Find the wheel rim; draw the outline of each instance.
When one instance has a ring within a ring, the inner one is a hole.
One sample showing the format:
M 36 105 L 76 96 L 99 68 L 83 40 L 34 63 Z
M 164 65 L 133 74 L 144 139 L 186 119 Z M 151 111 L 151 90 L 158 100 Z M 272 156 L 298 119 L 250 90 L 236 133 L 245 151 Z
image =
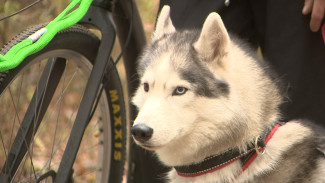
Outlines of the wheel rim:
M 22 161 L 18 170 L 12 180 L 15 182 L 34 182 L 41 175 L 50 170 L 57 171 L 61 159 L 75 118 L 77 113 L 77 109 L 80 103 L 87 79 L 93 65 L 84 57 L 76 52 L 69 50 L 55 50 L 44 54 L 34 59 L 24 67 L 1 95 L 0 100 L 0 150 L 0 167 L 2 168 L 6 159 L 8 152 L 19 127 L 19 124 L 24 115 L 29 102 L 31 99 L 36 87 L 40 76 L 48 58 L 61 57 L 67 59 L 67 66 L 63 74 L 54 96 L 46 113 L 31 143 L 30 147 Z M 107 181 L 109 169 L 111 148 L 110 142 L 111 132 L 109 121 L 110 119 L 106 94 L 103 92 L 100 102 L 94 116 L 86 129 L 74 166 L 74 174 L 73 179 L 79 182 L 100 182 Z

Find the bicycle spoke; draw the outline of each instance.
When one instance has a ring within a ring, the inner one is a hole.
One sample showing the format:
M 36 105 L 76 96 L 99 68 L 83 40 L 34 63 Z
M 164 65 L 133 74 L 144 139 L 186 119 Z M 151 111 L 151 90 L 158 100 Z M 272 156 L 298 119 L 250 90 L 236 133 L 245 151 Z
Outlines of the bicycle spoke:
M 36 101 L 37 101 L 41 100 L 38 105 L 34 108 L 34 116 L 37 116 L 33 118 L 33 127 L 31 135 L 31 142 L 30 147 L 33 147 L 34 143 L 34 139 L 33 141 L 36 132 L 35 132 L 38 128 L 39 125 L 38 122 L 40 111 L 42 108 L 43 102 L 45 97 L 39 92 L 40 88 L 42 90 L 39 86 L 43 86 L 43 83 L 46 84 L 44 86 L 45 90 L 44 91 L 45 94 L 46 90 L 46 89 L 48 85 L 50 74 L 46 76 L 44 73 L 48 72 L 49 71 L 53 68 L 53 64 L 55 63 L 55 60 L 51 59 L 48 59 L 46 66 L 42 73 L 41 62 L 38 66 L 38 77 L 36 78 L 40 78 L 39 82 L 35 90 L 34 96 L 36 96 Z M 31 154 L 33 155 L 34 151 L 33 153 L 34 148 L 31 148 Z M 44 77 L 44 75 L 46 80 L 43 82 L 41 78 Z M 46 67 L 49 67 L 49 69 L 46 69 Z M 42 74 L 41 76 L 40 74 L 41 72 Z M 40 95 L 42 96 L 39 96 Z
M 61 113 L 61 108 L 62 100 L 58 100 L 60 101 L 59 104 L 58 114 L 57 116 L 55 128 L 54 134 L 53 141 L 51 149 L 51 154 L 48 165 L 49 166 L 48 169 L 52 168 L 51 167 L 51 163 L 53 156 L 53 151 L 55 143 L 55 140 L 56 138 L 58 125 L 60 113 Z M 66 69 L 65 67 L 64 76 L 62 79 L 63 80 L 62 84 L 62 88 L 60 93 L 60 97 L 63 96 L 64 89 L 64 85 L 66 77 Z
M 40 87 L 38 86 L 41 84 L 38 84 L 35 91 L 36 101 L 39 101 L 39 96 L 41 100 L 40 105 L 40 106 L 35 107 L 34 115 L 37 117 L 34 117 L 34 122 L 30 139 L 31 139 L 31 143 L 30 143 L 29 147 L 33 147 L 34 143 L 34 137 L 39 125 L 38 122 L 40 111 L 42 108 L 43 102 L 45 97 L 41 96 L 38 95 L 40 94 L 39 91 Z M 37 179 L 37 177 L 35 169 L 33 162 L 33 157 L 32 159 L 34 152 L 34 148 L 31 148 L 31 152 L 29 158 L 30 158 L 31 168 L 33 172 L 35 180 Z M 41 77 L 45 74 L 43 73 L 48 71 L 45 69 L 44 68 L 42 76 L 40 76 L 40 73 L 42 73 L 40 67 L 41 67 L 39 63 L 38 68 L 39 70 L 39 74 L 37 78 L 43 78 Z M 53 68 L 53 65 L 55 62 L 51 60 L 53 59 L 48 59 L 47 67 L 49 65 L 50 65 L 50 69 L 49 70 Z M 49 74 L 46 79 L 45 84 L 45 88 L 44 93 L 45 93 L 47 88 L 50 75 L 51 74 Z M 39 81 L 40 83 L 42 79 L 40 79 Z M 32 177 L 31 175 L 30 178 Z
M 15 132 L 13 132 L 16 122 L 17 117 L 18 119 L 19 125 L 20 123 L 19 115 L 15 115 L 13 125 L 12 123 L 12 128 L 11 128 L 12 130 L 10 136 L 9 144 L 12 144 L 13 133 Z M 19 89 L 18 96 L 15 97 L 19 99 L 16 100 L 18 100 L 17 102 L 17 106 L 19 106 L 20 102 L 19 102 L 20 100 L 21 92 L 23 81 L 24 75 L 23 75 L 19 78 L 21 78 L 20 80 Z M 12 94 L 10 90 L 10 87 L 9 90 L 12 97 Z M 14 105 L 14 102 L 13 103 Z
M 21 120 L 20 120 L 16 104 L 15 104 L 13 95 L 10 86 L 8 89 L 10 96 L 10 98 L 14 107 L 15 115 L 14 122 L 17 118 L 20 126 L 21 124 Z M 9 172 L 11 168 L 10 164 L 7 164 L 8 157 L 6 157 L 6 161 L 4 167 L 5 165 L 5 169 L 8 169 Z M 26 139 L 23 139 L 24 142 L 22 143 L 25 143 L 25 147 L 26 146 L 29 144 L 26 141 Z M 27 153 L 30 157 L 31 156 L 29 151 L 27 148 Z M 18 134 L 20 134 L 20 130 L 21 132 L 20 128 L 17 133 Z M 12 178 L 15 178 L 11 176 L 13 175 L 8 175 Z M 13 133 L 13 129 L 12 127 L 12 131 L 11 134 L 12 132 L 11 136 Z M 13 147 L 9 147 L 10 149 Z
M 23 174 L 23 171 L 21 171 L 20 176 L 19 174 L 18 181 L 16 182 L 20 182 L 20 180 Z M 25 167 L 25 163 L 27 162 L 27 158 L 24 158 L 24 163 L 23 161 L 22 167 Z
M 95 147 L 101 144 L 101 142 L 96 143 L 98 144 L 94 144 L 86 148 L 84 148 L 81 150 L 79 150 L 77 155 L 78 155 L 87 151 L 89 151 Z
M 37 177 L 35 169 L 34 164 L 32 160 L 32 154 L 31 156 L 28 152 L 29 156 L 31 165 L 31 169 L 33 173 L 35 179 L 37 179 Z
M 63 96 L 68 90 L 71 83 L 74 79 L 78 71 L 76 71 L 73 75 L 63 92 L 63 95 L 60 95 L 60 97 L 57 101 L 53 106 L 52 108 L 56 108 L 57 105 L 62 101 L 63 97 Z M 46 119 L 44 119 L 43 123 L 44 125 L 42 126 L 46 126 L 45 125 L 49 120 L 54 112 L 54 110 L 52 110 L 52 112 L 51 110 L 49 114 L 48 114 Z M 41 129 L 38 131 L 42 131 Z M 37 137 L 36 135 L 35 138 Z
M 17 106 L 15 104 L 13 95 L 10 86 L 8 89 L 10 96 L 10 98 L 12 102 L 14 108 L 15 114 L 15 116 L 14 120 L 17 118 L 20 125 L 21 125 L 21 121 L 19 117 Z
M 6 159 L 7 159 L 8 155 L 7 157 L 7 152 L 4 142 L 3 137 L 1 132 L 0 130 L 0 135 L 1 141 L 4 151 Z
M 95 134 L 95 131 L 96 133 L 99 129 L 98 128 L 99 125 L 98 124 L 100 120 L 99 118 L 91 130 L 90 128 L 88 132 L 90 134 Z M 86 143 L 87 145 L 88 143 L 92 137 L 93 136 L 88 135 L 90 136 L 88 136 L 85 138 L 84 138 L 80 147 L 80 149 L 83 149 Z M 78 154 L 81 153 L 79 150 Z
M 70 116 L 69 120 L 68 121 L 63 129 L 69 129 L 68 125 L 69 126 L 72 127 L 73 120 L 72 119 L 74 115 L 77 111 L 79 107 L 81 100 L 81 97 L 78 103 L 79 105 L 76 105 L 73 111 Z M 65 133 L 64 132 L 65 136 L 61 136 L 57 143 L 56 148 L 52 153 L 51 157 L 52 155 L 53 157 L 54 153 L 55 155 L 60 146 L 60 144 L 68 140 L 66 139 L 69 137 L 69 133 Z M 43 170 L 45 167 L 42 168 L 42 169 Z

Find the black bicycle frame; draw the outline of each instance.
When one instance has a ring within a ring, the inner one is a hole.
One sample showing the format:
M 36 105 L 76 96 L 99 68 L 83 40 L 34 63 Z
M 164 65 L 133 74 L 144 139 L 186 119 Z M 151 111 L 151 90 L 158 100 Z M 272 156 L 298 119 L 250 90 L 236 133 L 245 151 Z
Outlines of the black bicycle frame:
M 89 10 L 80 23 L 95 26 L 101 33 L 102 37 L 97 56 L 84 93 L 69 139 L 55 179 L 55 183 L 69 182 L 73 173 L 72 168 L 85 130 L 88 124 L 90 115 L 106 70 L 114 43 L 116 34 L 118 34 L 121 47 L 125 48 L 123 57 L 127 75 L 128 89 L 131 95 L 135 90 L 138 85 L 138 81 L 136 73 L 136 59 L 146 43 L 145 35 L 140 17 L 136 6 L 134 0 L 95 0 Z M 128 183 L 145 183 L 160 182 L 156 178 L 158 174 L 167 170 L 159 165 L 156 159 L 152 159 L 153 155 L 145 155 L 145 151 L 138 147 L 132 142 L 129 155 L 130 164 L 128 178 Z M 132 121 L 136 115 L 136 109 L 131 105 L 130 116 Z M 132 30 L 130 36 L 129 33 L 130 28 Z
M 88 12 L 86 21 L 90 24 L 94 25 L 99 28 L 102 33 L 101 43 L 99 47 L 98 54 L 91 73 L 87 84 L 85 90 L 75 121 L 63 156 L 56 176 L 55 183 L 62 183 L 67 182 L 71 179 L 72 171 L 72 167 L 74 163 L 84 132 L 88 124 L 93 105 L 98 93 L 102 79 L 104 75 L 111 52 L 114 44 L 115 38 L 116 33 L 115 28 L 111 20 L 111 14 L 101 7 L 95 6 L 91 6 Z

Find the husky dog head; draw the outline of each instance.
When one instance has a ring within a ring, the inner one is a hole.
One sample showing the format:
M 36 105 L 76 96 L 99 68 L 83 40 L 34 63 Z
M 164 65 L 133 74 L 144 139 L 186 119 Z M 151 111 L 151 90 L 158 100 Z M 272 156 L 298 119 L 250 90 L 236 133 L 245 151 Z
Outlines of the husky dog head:
M 148 45 L 139 61 L 138 73 L 141 79 L 141 83 L 132 101 L 138 107 L 139 112 L 131 130 L 136 143 L 147 149 L 155 151 L 163 163 L 172 166 L 186 164 L 201 160 L 206 157 L 226 150 L 233 147 L 239 147 L 243 144 L 250 143 L 252 139 L 261 133 L 264 126 L 269 124 L 277 118 L 277 107 L 280 101 L 279 93 L 273 81 L 265 73 L 259 62 L 254 58 L 242 50 L 238 44 L 231 40 L 221 19 L 217 13 L 211 13 L 207 18 L 201 31 L 193 30 L 176 31 L 169 16 L 171 8 L 164 6 L 160 14 L 153 34 L 151 44 Z

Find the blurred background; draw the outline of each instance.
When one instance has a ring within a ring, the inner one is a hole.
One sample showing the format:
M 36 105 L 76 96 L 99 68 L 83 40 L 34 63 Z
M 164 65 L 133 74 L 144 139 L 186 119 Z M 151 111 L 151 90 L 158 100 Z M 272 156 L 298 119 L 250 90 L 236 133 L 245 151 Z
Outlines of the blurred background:
M 39 24 L 51 21 L 53 19 L 70 3 L 70 0 L 42 0 L 41 2 L 29 9 L 18 15 L 12 17 L 6 20 L 0 21 L 0 47 L 1 47 L 15 36 L 29 27 Z M 159 2 L 159 0 L 136 0 L 147 36 L 149 38 L 151 33 L 153 29 Z M 25 7 L 33 3 L 38 0 L 0 0 L 0 19 L 6 16 L 16 12 Z

